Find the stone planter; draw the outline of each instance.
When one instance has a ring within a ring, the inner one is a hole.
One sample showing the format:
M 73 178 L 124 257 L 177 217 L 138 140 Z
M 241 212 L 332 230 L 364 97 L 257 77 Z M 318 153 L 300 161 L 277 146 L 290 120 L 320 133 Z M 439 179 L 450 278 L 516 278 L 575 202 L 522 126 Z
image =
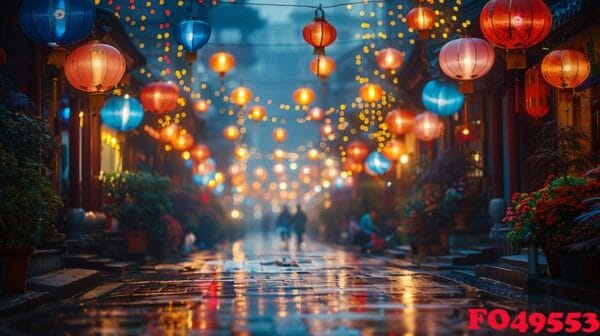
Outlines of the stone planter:
M 33 254 L 33 248 L 27 247 L 0 247 L 0 258 L 2 266 L 2 293 L 24 293 L 26 289 L 27 270 L 28 270 L 30 256 Z

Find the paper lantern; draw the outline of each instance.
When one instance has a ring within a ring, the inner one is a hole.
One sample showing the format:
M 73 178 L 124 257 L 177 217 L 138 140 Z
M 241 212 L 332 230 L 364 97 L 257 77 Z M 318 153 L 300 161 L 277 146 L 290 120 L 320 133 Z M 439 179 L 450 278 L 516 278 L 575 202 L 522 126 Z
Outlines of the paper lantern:
M 406 20 L 408 27 L 418 32 L 421 38 L 426 38 L 429 32 L 432 28 L 435 22 L 435 11 L 428 7 L 419 6 L 412 9 L 407 15 Z
M 464 96 L 455 84 L 445 81 L 432 80 L 425 85 L 422 94 L 422 101 L 426 109 L 441 116 L 450 116 L 459 112 L 464 102 Z
M 384 70 L 393 70 L 397 69 L 402 65 L 404 58 L 403 53 L 398 50 L 394 48 L 389 47 L 387 48 L 381 49 L 376 57 L 376 60 L 380 68 Z
M 571 49 L 563 49 L 561 50 L 555 50 L 546 55 L 543 59 L 541 65 L 541 72 L 544 79 L 551 85 L 561 89 L 574 88 L 582 84 L 587 78 L 590 72 L 590 62 L 586 55 L 579 51 Z
M 308 112 L 308 116 L 314 121 L 319 121 L 323 119 L 325 114 L 322 108 L 318 107 L 312 107 Z
M 464 143 L 476 141 L 478 137 L 476 128 L 473 125 L 469 124 L 462 124 L 455 127 L 455 138 L 457 143 L 462 144 Z
M 350 159 L 346 159 L 346 160 L 343 165 L 344 170 L 353 174 L 360 174 L 363 170 L 364 168 L 362 163 Z
M 398 135 L 403 135 L 412 131 L 414 127 L 415 121 L 415 115 L 411 112 L 407 110 L 403 109 L 393 109 L 386 115 L 385 122 L 387 127 L 390 133 Z
M 250 152 L 247 146 L 241 145 L 240 146 L 236 146 L 233 153 L 234 153 L 235 158 L 241 161 L 245 161 L 249 159 L 250 157 Z
M 211 151 L 209 147 L 203 144 L 196 144 L 190 151 L 191 156 L 193 157 L 196 162 L 201 162 L 207 159 L 211 156 Z
M 308 44 L 314 47 L 314 53 L 318 55 L 325 55 L 325 48 L 333 43 L 337 36 L 337 32 L 334 26 L 328 23 L 325 19 L 324 11 L 319 7 L 315 12 L 315 16 L 312 22 L 308 23 L 303 29 L 303 38 Z
M 356 162 L 363 162 L 369 153 L 369 149 L 367 145 L 363 142 L 361 141 L 354 141 L 350 143 L 349 143 L 346 149 L 347 156 L 352 160 Z
M 214 159 L 213 158 L 209 158 L 199 163 L 193 167 L 193 173 L 201 175 L 207 175 L 215 172 L 216 168 L 216 163 Z
M 183 20 L 175 26 L 174 35 L 176 42 L 183 47 L 186 52 L 186 60 L 191 61 L 196 60 L 196 52 L 201 48 L 209 41 L 211 34 L 211 27 L 205 21 L 190 19 L 192 20 Z
M 435 114 L 427 111 L 416 115 L 415 120 L 414 132 L 417 139 L 424 141 L 431 141 L 441 136 L 444 128 L 444 124 L 440 121 L 438 116 Z
M 273 157 L 275 160 L 280 161 L 284 159 L 286 155 L 285 151 L 281 149 L 275 149 L 273 153 Z
M 159 140 L 163 143 L 171 143 L 179 133 L 179 127 L 175 124 L 171 124 L 167 126 L 160 129 L 160 135 Z
M 211 56 L 209 60 L 209 64 L 210 68 L 222 78 L 230 71 L 232 70 L 235 65 L 235 59 L 233 55 L 229 53 L 223 51 L 219 51 Z
M 471 81 L 480 78 L 489 72 L 494 64 L 495 56 L 493 48 L 484 40 L 477 38 L 460 38 L 447 42 L 441 49 L 439 55 L 439 64 L 442 71 L 448 76 L 454 79 L 461 81 L 461 92 L 466 93 L 472 93 L 473 90 Z
M 369 154 L 365 161 L 364 165 L 365 167 L 365 171 L 370 175 L 376 175 L 378 176 L 383 175 L 389 171 L 392 166 L 392 162 L 379 152 L 376 151 Z
M 313 102 L 315 98 L 315 94 L 313 90 L 307 87 L 303 87 L 296 89 L 293 94 L 293 98 L 296 104 L 305 106 L 309 105 Z
M 276 174 L 281 175 L 285 173 L 286 171 L 286 170 L 285 166 L 281 163 L 277 163 L 273 165 L 273 172 Z
M 266 110 L 263 106 L 259 105 L 254 105 L 248 109 L 248 117 L 255 122 L 259 122 L 259 121 L 263 120 L 266 115 Z
M 393 161 L 398 161 L 403 154 L 406 154 L 407 150 L 406 149 L 406 145 L 401 141 L 394 139 L 392 139 L 387 142 L 384 145 L 382 152 L 385 157 Z
M 324 81 L 335 71 L 336 66 L 335 61 L 333 58 L 323 55 L 317 55 L 310 63 L 309 69 L 313 74 L 319 78 Z
M 528 114 L 535 118 L 540 118 L 546 115 L 550 110 L 550 87 L 544 79 L 538 66 L 534 66 L 525 72 L 525 81 L 524 85 L 525 89 L 525 107 Z
M 308 150 L 307 155 L 307 156 L 310 160 L 315 161 L 319 159 L 320 155 L 320 154 L 319 150 L 313 148 L 313 149 Z
M 153 82 L 146 85 L 141 92 L 140 98 L 145 110 L 151 113 L 158 114 L 163 114 L 168 113 L 176 109 L 178 105 L 179 93 L 180 93 L 178 85 L 173 82 L 167 81 L 165 82 L 162 81 L 158 82 Z
M 320 128 L 321 135 L 324 137 L 326 137 L 332 134 L 333 134 L 334 130 L 333 126 L 330 124 L 323 124 Z
M 172 145 L 176 150 L 183 151 L 190 149 L 193 145 L 194 143 L 194 139 L 192 135 L 188 133 L 181 133 L 173 140 Z
M 91 31 L 94 25 L 96 17 L 96 7 L 93 0 L 65 0 L 61 1 L 45 0 L 24 0 L 21 4 L 19 13 L 20 27 L 28 38 L 37 43 L 46 44 L 51 46 L 66 45 L 72 44 L 81 41 L 87 37 Z
M 380 100 L 383 94 L 383 90 L 381 86 L 378 84 L 370 84 L 370 83 L 362 86 L 359 90 L 359 95 L 365 102 L 372 103 L 377 101 Z
M 529 48 L 541 42 L 550 32 L 552 25 L 552 15 L 548 7 L 540 0 L 490 0 L 483 8 L 480 15 L 480 27 L 485 38 L 494 46 L 507 50 L 517 50 L 516 54 L 520 54 L 518 62 L 507 59 L 508 68 L 521 68 L 525 66 L 525 60 L 522 50 Z M 519 66 L 510 66 L 513 63 Z
M 118 131 L 129 131 L 138 127 L 142 123 L 144 116 L 143 106 L 134 98 L 130 98 L 128 94 L 123 97 L 113 97 L 106 101 L 106 102 L 100 111 L 100 116 L 103 123 L 107 126 Z
M 102 93 L 117 85 L 124 75 L 126 68 L 125 58 L 117 49 L 112 46 L 95 41 L 79 46 L 67 56 L 64 67 L 65 76 L 70 84 L 75 88 L 88 93 Z
M 288 133 L 286 129 L 278 127 L 273 130 L 273 139 L 278 142 L 280 143 L 285 141 L 287 139 Z
M 230 95 L 231 102 L 236 105 L 240 107 L 244 106 L 251 101 L 253 95 L 252 91 L 248 88 L 243 86 L 240 86 L 233 90 Z
M 268 174 L 266 170 L 262 167 L 259 166 L 254 169 L 254 176 L 257 180 L 261 182 L 265 182 L 268 178 Z
M 223 132 L 224 137 L 228 140 L 233 141 L 237 140 L 240 136 L 241 134 L 239 128 L 236 126 L 230 125 L 225 128 Z
M 210 106 L 209 102 L 203 99 L 198 99 L 194 104 L 194 111 L 200 114 L 207 112 L 210 107 Z

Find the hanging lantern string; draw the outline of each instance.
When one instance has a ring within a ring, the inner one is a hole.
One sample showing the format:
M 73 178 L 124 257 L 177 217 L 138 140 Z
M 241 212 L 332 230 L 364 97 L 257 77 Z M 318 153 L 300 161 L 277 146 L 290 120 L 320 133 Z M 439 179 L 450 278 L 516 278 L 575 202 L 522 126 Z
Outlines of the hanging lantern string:
M 241 5 L 260 6 L 283 7 L 290 7 L 309 8 L 318 10 L 320 8 L 321 10 L 331 8 L 342 7 L 352 5 L 363 5 L 367 4 L 363 1 L 354 1 L 350 2 L 346 2 L 335 4 L 323 6 L 321 5 L 317 6 L 313 5 L 308 5 L 285 3 L 279 3 L 257 2 L 227 2 L 219 3 L 219 5 Z M 373 1 L 369 1 L 368 4 L 386 3 L 386 0 L 375 0 Z

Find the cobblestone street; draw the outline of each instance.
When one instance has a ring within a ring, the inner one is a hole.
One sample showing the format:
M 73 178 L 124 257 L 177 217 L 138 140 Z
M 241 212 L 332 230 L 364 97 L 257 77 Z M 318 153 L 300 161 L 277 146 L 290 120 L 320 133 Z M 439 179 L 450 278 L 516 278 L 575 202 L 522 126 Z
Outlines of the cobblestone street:
M 393 334 L 404 335 L 451 335 L 464 334 L 467 328 L 467 307 L 506 308 L 513 314 L 520 309 L 537 308 L 506 299 L 500 299 L 434 274 L 421 273 L 387 266 L 384 259 L 363 257 L 335 246 L 309 242 L 304 252 L 284 251 L 278 241 L 264 240 L 258 235 L 229 245 L 214 253 L 198 252 L 185 261 L 143 267 L 140 272 L 101 286 L 78 297 L 41 308 L 11 319 L 0 333 L 55 335 L 136 335 L 141 334 L 164 335 L 176 334 L 209 335 L 235 334 L 300 335 L 306 334 L 325 335 Z M 490 330 L 482 330 L 478 334 L 495 334 Z

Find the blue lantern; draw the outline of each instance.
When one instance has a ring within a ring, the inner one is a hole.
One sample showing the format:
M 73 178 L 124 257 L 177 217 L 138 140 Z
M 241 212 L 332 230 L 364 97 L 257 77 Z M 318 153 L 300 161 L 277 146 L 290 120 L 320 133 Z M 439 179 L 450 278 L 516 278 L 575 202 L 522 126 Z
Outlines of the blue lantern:
M 369 155 L 365 161 L 365 171 L 371 175 L 382 175 L 386 173 L 390 170 L 392 166 L 392 162 L 381 153 L 376 151 L 369 154 Z
M 175 26 L 175 38 L 178 44 L 182 45 L 186 52 L 186 59 L 191 60 L 195 60 L 196 56 L 196 51 L 204 46 L 209 41 L 211 34 L 211 26 L 205 22 L 200 20 L 191 19 L 182 21 Z
M 95 22 L 96 14 L 96 7 L 93 0 L 24 0 L 20 8 L 20 25 L 26 35 L 35 42 L 45 44 L 52 46 L 73 44 L 82 40 L 88 36 L 92 29 Z
M 136 128 L 141 124 L 144 117 L 144 112 L 141 104 L 136 98 L 130 98 L 127 94 L 123 97 L 114 97 L 108 100 L 102 108 L 100 112 L 100 116 L 103 123 L 110 128 L 120 131 L 128 131 Z
M 450 82 L 432 80 L 425 85 L 422 95 L 422 100 L 426 109 L 441 116 L 449 116 L 453 115 L 459 111 L 463 105 L 464 101 L 464 95 L 460 93 L 456 85 Z

